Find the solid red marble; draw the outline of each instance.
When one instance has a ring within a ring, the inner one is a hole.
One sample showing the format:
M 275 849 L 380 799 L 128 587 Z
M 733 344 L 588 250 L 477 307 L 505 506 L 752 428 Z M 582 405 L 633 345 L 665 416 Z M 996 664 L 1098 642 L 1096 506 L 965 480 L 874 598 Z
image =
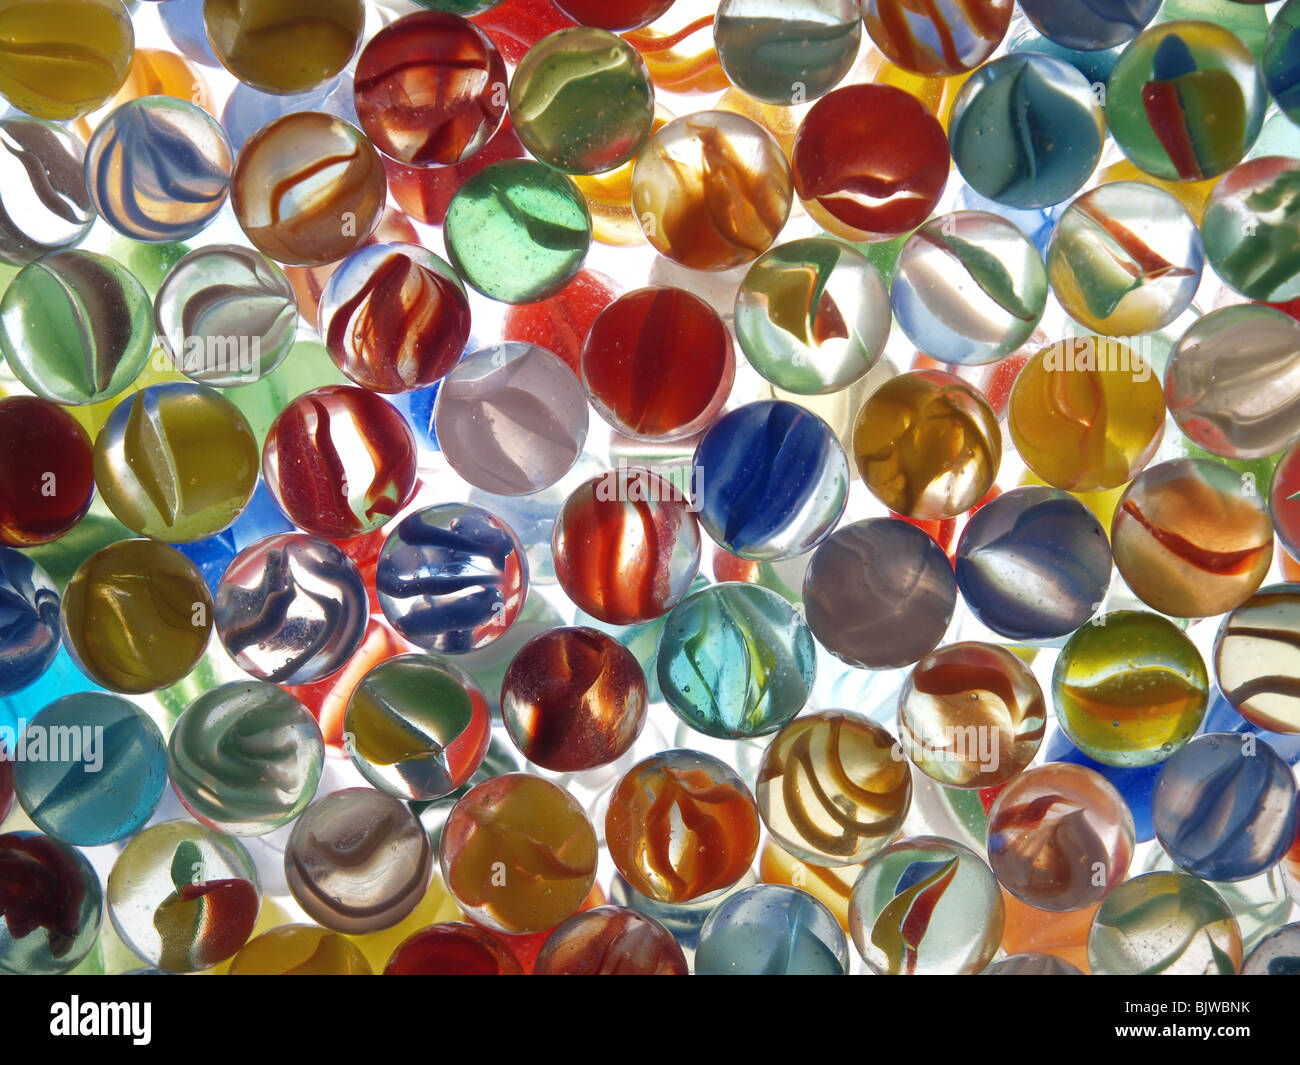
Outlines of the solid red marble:
M 732 387 L 736 367 L 731 336 L 719 315 L 705 301 L 679 288 L 653 287 L 630 292 L 607 306 L 596 319 L 587 336 L 581 359 L 582 378 L 593 406 L 616 430 L 637 439 L 674 440 L 696 435 L 716 419 Z
M 815 103 L 797 132 L 791 159 L 796 191 L 816 220 L 837 235 L 856 240 L 884 240 L 913 230 L 929 218 L 944 189 L 951 165 L 947 138 L 939 121 L 911 94 L 884 84 L 857 84 L 834 90 Z
M 384 975 L 436 975 L 459 976 L 495 975 L 523 975 L 523 969 L 508 950 L 485 930 L 464 922 L 445 922 L 415 933 L 397 948 L 384 970 Z
M 507 114 L 498 131 L 479 152 L 463 162 L 452 166 L 429 169 L 411 167 L 386 158 L 385 165 L 390 190 L 394 199 L 404 212 L 421 222 L 432 225 L 442 225 L 453 196 L 469 178 L 492 163 L 524 157 L 525 150 Z
M 621 32 L 639 28 L 648 24 L 666 13 L 676 0 L 555 0 L 555 4 L 562 12 L 581 24 L 600 28 L 613 32 Z
M 375 530 L 390 520 L 407 501 L 416 485 L 417 447 L 410 427 L 393 406 L 376 394 L 357 387 L 336 385 L 309 391 L 288 404 L 272 425 L 263 448 L 263 476 L 276 502 L 288 518 L 303 530 L 328 538 L 345 539 Z
M 499 128 L 507 106 L 505 65 L 499 52 L 483 30 L 457 15 L 432 11 L 410 14 L 381 30 L 360 53 L 353 87 L 361 128 L 384 155 L 414 167 L 451 166 L 465 161 L 481 149 Z
M 591 327 L 599 315 L 621 292 L 616 282 L 602 274 L 584 269 L 567 285 L 551 298 L 535 303 L 509 306 L 505 315 L 502 334 L 504 340 L 532 343 L 547 349 L 557 355 L 581 378 L 581 352 Z
M 558 30 L 571 27 L 577 24 L 563 13 L 549 0 L 506 0 L 491 10 L 475 17 L 471 20 L 485 31 L 509 64 L 517 65 L 530 48 L 544 37 Z
M 54 540 L 73 528 L 88 511 L 94 492 L 92 443 L 84 428 L 62 408 L 43 399 L 30 396 L 15 396 L 0 399 L 0 544 L 15 547 L 33 546 Z

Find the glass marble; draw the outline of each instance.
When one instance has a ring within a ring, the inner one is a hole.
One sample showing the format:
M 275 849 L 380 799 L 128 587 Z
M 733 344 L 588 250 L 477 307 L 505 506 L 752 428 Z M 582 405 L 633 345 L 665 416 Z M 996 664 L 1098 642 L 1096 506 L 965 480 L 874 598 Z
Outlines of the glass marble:
M 620 874 L 637 893 L 659 902 L 677 904 L 710 898 L 733 886 L 747 873 L 758 851 L 759 817 L 752 793 L 734 769 L 712 756 L 689 750 L 662 751 L 633 766 L 611 791 L 605 825 L 605 838 L 609 854 Z
M 1100 159 L 1107 126 L 1091 83 L 1070 63 L 1042 53 L 1020 53 L 1001 58 L 982 67 L 963 86 L 954 103 L 949 123 L 949 140 L 956 167 L 974 190 L 999 204 L 1020 209 L 1040 208 L 1063 202 L 1084 186 Z
M 392 927 L 413 911 L 427 890 L 432 868 L 432 849 L 426 832 L 408 805 L 391 796 L 369 788 L 345 788 L 315 801 L 297 819 L 284 851 L 285 878 L 293 898 L 312 920 L 331 930 L 353 935 Z
M 873 973 L 885 975 L 969 974 L 983 971 L 997 951 L 1005 922 L 1005 909 L 996 879 L 981 857 L 958 843 L 926 835 L 902 840 L 868 861 L 851 892 L 850 929 L 856 948 Z
M 598 620 L 616 625 L 639 624 L 662 616 L 686 596 L 700 566 L 700 536 L 697 521 L 682 493 L 668 481 L 644 469 L 626 468 L 605 473 L 584 482 L 569 496 L 555 520 L 551 545 L 556 577 L 563 591 L 578 607 Z
M 1248 304 L 1214 310 L 1194 322 L 1170 354 L 1164 378 L 1167 406 L 1181 430 L 1197 446 L 1217 456 L 1233 459 L 1258 458 L 1279 453 L 1300 436 L 1300 409 L 1293 400 L 1300 387 L 1300 323 L 1288 315 L 1267 306 Z
M 898 697 L 897 727 L 903 754 L 923 773 L 949 788 L 991 788 L 1020 774 L 1035 757 L 1044 736 L 1047 708 L 1039 682 L 1026 664 L 1012 652 L 992 644 L 959 641 L 939 648 L 919 661 L 909 675 Z
M 1112 560 L 1106 532 L 1091 511 L 1072 494 L 1050 488 L 1030 486 L 1003 493 L 976 511 L 962 532 L 955 559 L 956 578 L 964 600 L 981 623 L 1001 635 L 1018 640 L 1039 640 L 1069 635 L 1091 618 L 1103 601 L 1111 580 Z
M 981 975 L 1043 976 L 1052 975 L 1084 975 L 1084 973 L 1069 961 L 1048 953 L 1026 953 L 1011 955 L 991 965 Z
M 989 813 L 987 842 L 990 865 L 1002 886 L 1014 896 L 1037 909 L 1054 912 L 1075 911 L 1093 907 L 1125 880 L 1133 856 L 1135 833 L 1133 818 L 1120 792 L 1099 773 L 1080 765 L 1050 763 L 1023 771 L 1000 792 Z
M 556 295 L 536 303 L 507 307 L 500 332 L 504 340 L 535 344 L 555 354 L 580 377 L 581 350 L 590 329 L 596 318 L 622 291 L 620 284 L 604 274 L 584 268 Z M 632 243 L 641 243 L 639 227 Z
M 76 526 L 88 511 L 94 494 L 92 444 L 84 428 L 61 407 L 32 395 L 0 397 L 0 452 L 7 460 L 0 464 L 0 546 L 29 547 L 54 541 Z
M 964 0 L 960 2 L 916 3 L 905 0 L 860 0 L 863 19 L 872 41 L 889 60 L 905 70 L 931 78 L 958 75 L 979 67 L 997 49 L 1008 29 L 1014 6 L 1009 0 Z
M 650 72 L 638 51 L 628 42 L 600 28 L 578 27 L 553 32 L 530 48 L 510 79 L 509 106 L 516 132 L 531 155 L 556 169 L 571 174 L 594 174 L 614 169 L 636 157 L 650 136 L 654 117 L 654 92 Z
M 527 560 L 522 546 L 511 528 L 485 509 L 470 505 L 452 503 L 422 508 L 402 520 L 388 537 L 377 562 L 375 584 L 385 617 L 403 637 L 423 648 L 445 654 L 463 653 L 485 647 L 503 635 L 515 621 L 525 601 L 529 582 Z
M 1116 566 L 1131 590 L 1146 604 L 1165 614 L 1187 618 L 1215 616 L 1239 606 L 1259 588 L 1270 567 L 1273 554 L 1273 530 L 1267 505 L 1250 475 L 1243 475 L 1226 465 L 1206 459 L 1184 458 L 1158 464 L 1141 473 L 1125 491 L 1116 509 L 1110 535 Z
M 137 833 L 117 857 L 108 879 L 106 894 L 110 919 L 121 941 L 148 964 L 166 972 L 188 973 L 206 969 L 234 955 L 249 940 L 260 909 L 261 891 L 253 860 L 240 841 L 199 824 L 168 820 Z
M 333 976 L 372 975 L 372 969 L 361 950 L 343 935 L 310 925 L 284 925 L 265 932 L 251 939 L 229 962 L 228 975 L 279 976 Z
M 815 415 L 789 401 L 765 400 L 738 407 L 717 421 L 699 441 L 693 457 L 693 500 L 704 528 L 718 545 L 738 557 L 759 561 L 774 561 L 803 554 L 825 540 L 839 520 L 847 504 L 849 475 L 847 458 L 831 427 Z
M 415 12 L 388 25 L 371 38 L 358 59 L 354 83 L 355 100 L 361 128 L 380 151 L 400 163 L 416 167 L 440 167 L 461 164 L 482 149 L 499 129 L 506 110 L 506 68 L 500 54 L 486 33 L 457 13 Z
M 1300 557 L 1300 441 L 1296 442 L 1278 460 L 1270 486 L 1269 497 L 1270 512 L 1278 540 L 1287 553 L 1283 560 Z M 4 539 L 3 525 L 0 525 L 0 539 Z M 0 401 L 0 411 L 3 411 L 3 403 L 8 401 Z
M 1212 267 L 1225 284 L 1248 299 L 1273 302 L 1290 301 L 1300 296 L 1300 161 L 1291 157 L 1273 155 L 1246 161 L 1228 172 L 1214 187 L 1205 209 L 1202 228 L 1206 252 Z
M 79 669 L 91 680 L 109 690 L 137 695 L 173 684 L 187 675 L 202 656 L 213 627 L 212 598 L 200 571 L 176 549 L 152 539 L 131 539 L 115 542 L 95 552 L 79 565 L 64 591 L 61 622 L 63 643 Z
M 1166 416 L 1163 389 L 1145 359 L 1118 341 L 1089 337 L 1061 341 L 1035 354 L 1019 373 L 1009 397 L 1007 423 L 1017 452 L 1031 471 L 1052 486 L 1073 492 L 1088 492 L 1118 487 L 1132 479 L 1153 458 L 1162 438 Z
M 129 12 L 122 0 L 3 0 L 0 10 L 0 93 L 11 105 L 37 118 L 56 121 L 68 121 L 98 109 L 118 91 L 128 74 L 134 50 L 135 36 Z
M 84 167 L 85 145 L 74 133 L 54 123 L 20 116 L 13 116 L 0 120 L 0 262 L 22 266 L 47 254 L 76 245 L 87 235 L 95 219 L 95 209 L 86 188 Z
M 1106 115 L 1110 132 L 1129 159 L 1148 174 L 1169 181 L 1194 181 L 1218 176 L 1238 164 L 1257 138 L 1270 99 L 1253 53 L 1228 29 L 1209 21 L 1176 20 L 1161 22 L 1144 31 L 1127 46 L 1111 72 L 1106 95 Z
M 212 829 L 238 836 L 262 836 L 295 819 L 312 800 L 323 773 L 324 747 L 320 727 L 305 707 L 289 693 L 271 684 L 246 680 L 224 684 L 204 692 L 190 703 L 174 725 L 168 745 L 168 770 L 174 792 L 191 815 Z
M 912 772 L 900 753 L 894 735 L 860 715 L 839 710 L 809 712 L 786 724 L 773 738 L 759 764 L 755 787 L 758 810 L 769 833 L 788 853 L 819 866 L 858 865 L 890 844 L 902 827 L 912 802 Z
M 536 344 L 509 341 L 484 347 L 460 360 L 441 384 L 432 419 L 441 454 L 456 473 L 473 487 L 495 495 L 514 497 L 527 496 L 554 486 L 577 465 L 587 439 L 589 416 L 583 385 L 559 356 Z
M 1046 38 L 1065 49 L 1090 52 L 1108 50 L 1124 45 L 1144 29 L 1160 9 L 1162 0 L 1020 0 L 1020 8 L 1033 27 Z
M 292 112 L 270 122 L 247 140 L 238 153 L 231 181 L 231 204 L 242 230 L 254 247 L 281 264 L 318 267 L 336 261 L 363 247 L 380 220 L 388 187 L 380 154 L 356 127 L 341 119 L 319 112 Z
M 383 243 L 367 246 L 351 255 L 335 268 L 321 295 L 318 314 L 319 333 L 336 365 L 355 383 L 369 390 L 386 393 L 408 392 L 433 385 L 447 374 L 464 352 L 470 337 L 470 306 L 463 286 L 452 268 L 437 255 L 415 244 Z
M 1246 957 L 1241 969 L 1241 975 L 1295 975 L 1300 972 L 1300 923 L 1294 923 L 1275 930 L 1262 940 Z
M 767 380 L 789 392 L 811 396 L 839 391 L 862 378 L 880 360 L 890 333 L 889 291 L 867 256 L 842 242 L 824 237 L 811 237 L 782 244 L 768 251 L 751 266 L 735 297 L 734 318 L 736 337 L 749 363 Z
M 100 496 L 117 518 L 132 531 L 168 542 L 190 542 L 212 536 L 233 524 L 250 500 L 257 484 L 259 461 L 257 441 L 243 414 L 217 391 L 197 383 L 177 382 L 150 386 L 119 402 L 97 436 L 94 451 L 94 474 Z
M 125 838 L 142 827 L 156 808 L 167 781 L 166 749 L 159 729 L 145 712 L 123 697 L 99 692 L 83 692 L 56 699 L 33 716 L 18 741 L 19 749 L 13 770 L 17 799 L 36 827 L 50 836 L 76 846 L 99 846 Z
M 594 885 L 598 850 L 595 832 L 577 800 L 561 787 L 537 776 L 510 772 L 475 786 L 457 803 L 443 829 L 440 857 L 444 880 L 469 917 L 490 928 L 513 934 L 547 931 L 576 913 Z
M 730 82 L 756 100 L 786 106 L 795 105 L 819 98 L 835 87 L 850 70 L 858 53 L 862 34 L 862 20 L 856 0 L 807 0 L 794 5 L 777 0 L 724 0 L 718 5 L 713 28 L 717 57 Z
M 652 917 L 618 906 L 602 906 L 576 914 L 555 928 L 548 937 L 537 958 L 533 971 L 534 975 L 687 975 L 689 971 L 685 955 L 670 931 Z
M 791 158 L 795 190 L 809 215 L 828 232 L 851 241 L 882 241 L 910 232 L 927 220 L 946 186 L 951 161 L 943 126 L 913 95 L 885 84 L 859 84 L 836 89 L 816 102 L 798 129 Z
M 1088 939 L 1088 958 L 1093 975 L 1232 975 L 1240 969 L 1243 950 L 1239 926 L 1227 903 L 1207 884 L 1191 876 L 1173 872 L 1152 872 L 1133 878 L 1112 892 L 1097 911 Z
M 1300 584 L 1273 584 L 1263 588 L 1223 618 L 1214 643 L 1213 664 L 1217 682 L 1226 699 L 1240 715 L 1253 725 L 1271 732 L 1300 734 L 1300 696 L 1291 679 L 1297 672 L 1296 661 L 1300 654 Z
M 1280 109 L 1294 122 L 1300 117 L 1300 4 L 1288 1 L 1273 17 L 1269 29 L 1265 51 L 1260 58 L 1262 71 L 1269 91 Z
M 362 0 L 204 0 L 204 21 L 212 52 L 237 79 L 264 92 L 281 95 L 305 92 L 338 75 L 350 61 L 360 41 L 365 17 Z
M 36 681 L 49 667 L 57 655 L 61 641 L 60 625 L 60 596 L 54 584 L 42 568 L 25 555 L 8 547 L 0 546 L 0 696 L 19 691 Z
M 486 930 L 464 922 L 453 921 L 438 924 L 413 934 L 394 951 L 384 971 L 384 975 L 459 976 L 498 975 L 523 975 L 523 970 L 514 956 L 498 938 Z
M 1035 332 L 1046 307 L 1048 284 L 1042 258 L 1032 241 L 1010 221 L 983 211 L 959 211 L 930 220 L 908 239 L 898 254 L 891 291 L 892 309 L 905 335 L 925 354 L 942 362 L 974 366 L 996 361 L 1020 349 Z
M 355 563 L 340 548 L 326 540 L 305 533 L 277 533 L 254 541 L 235 557 L 217 585 L 214 602 L 214 620 L 221 643 L 239 667 L 252 676 L 279 684 L 296 685 L 322 679 L 339 670 L 362 643 L 369 607 L 366 586 Z
M 225 204 L 229 190 L 234 153 L 226 133 L 217 120 L 195 104 L 165 96 L 148 96 L 122 104 L 100 123 L 85 152 L 85 183 L 99 216 L 121 234 L 135 240 L 164 243 L 187 240 L 208 226 Z
M 1195 221 L 1171 194 L 1153 185 L 1135 181 L 1106 182 L 1082 194 L 1064 210 L 1054 230 L 1047 251 L 1047 268 L 1052 290 L 1067 312 L 1088 330 L 1108 336 L 1130 336 L 1157 331 L 1172 323 L 1189 307 L 1200 283 L 1204 264 L 1204 249 Z
M 356 768 L 375 788 L 410 802 L 423 802 L 449 795 L 469 782 L 487 755 L 490 738 L 490 715 L 485 695 L 471 675 L 451 662 L 430 655 L 410 654 L 390 658 L 374 666 L 357 685 L 348 699 L 343 725 L 344 745 Z
M 235 245 L 214 245 L 191 252 L 170 269 L 154 300 L 154 325 L 159 343 L 175 368 L 195 382 L 217 388 L 232 388 L 264 379 L 279 366 L 295 343 L 298 311 L 294 289 L 281 268 L 254 250 Z
M 514 657 L 504 675 L 501 691 L 501 716 L 511 740 L 529 762 L 555 772 L 578 772 L 613 763 L 630 749 L 646 724 L 648 694 L 644 672 L 633 654 L 612 637 L 591 628 L 557 627 L 529 640 Z
M 324 537 L 346 539 L 379 529 L 395 516 L 410 498 L 416 482 L 416 446 L 411 427 L 396 409 L 375 393 L 353 386 L 328 386 L 305 393 L 292 401 L 276 416 L 263 445 L 262 466 L 263 477 L 281 511 L 300 528 Z
M 24 267 L 8 285 L 0 302 L 0 350 L 14 375 L 36 395 L 63 405 L 83 405 L 109 399 L 123 392 L 146 366 L 153 340 L 150 294 L 133 274 L 109 257 L 78 250 L 62 250 Z
M 957 598 L 957 583 L 947 555 L 927 533 L 910 523 L 894 518 L 869 519 L 841 527 L 814 552 L 802 585 L 806 619 L 814 635 L 829 652 L 852 666 L 868 669 L 892 669 L 910 666 L 937 648 L 953 615 Z
M 920 521 L 955 517 L 977 504 L 991 489 L 1002 458 L 1001 432 L 996 415 L 982 394 L 954 374 L 925 370 L 899 375 L 884 383 L 867 399 L 856 417 L 853 432 L 854 459 L 861 477 L 874 496 L 895 512 Z
M 772 245 L 788 219 L 793 193 L 790 167 L 779 145 L 763 127 L 743 116 L 721 111 L 703 111 L 669 122 L 653 134 L 637 158 L 632 177 L 632 206 L 647 241 L 665 258 L 694 270 L 722 271 L 753 262 Z
M 466 283 L 492 300 L 509 304 L 531 303 L 553 296 L 574 278 L 584 263 L 592 238 L 591 217 L 583 197 L 569 177 L 533 160 L 506 160 L 489 165 L 466 180 L 455 193 L 445 214 L 444 237 L 449 260 Z
M 1199 651 L 1183 632 L 1169 620 L 1143 611 L 1114 611 L 1081 628 L 1065 643 L 1052 674 L 1052 691 L 1058 724 L 1078 750 L 1106 765 L 1131 768 L 1161 763 L 1195 734 L 1205 716 L 1210 681 Z
M 828 907 L 804 891 L 782 885 L 760 884 L 730 895 L 714 909 L 702 927 L 695 955 L 695 975 L 796 976 L 847 975 L 849 967 L 848 941 L 843 930 Z
M 715 421 L 733 387 L 735 360 L 731 335 L 719 314 L 700 297 L 677 287 L 657 286 L 636 290 L 613 300 L 594 320 L 583 345 L 580 364 L 583 384 L 593 407 L 616 431 L 637 440 L 675 441 L 696 435 Z
M 781 595 L 753 584 L 723 583 L 702 588 L 681 602 L 667 615 L 659 642 L 656 665 L 661 694 L 678 716 L 695 730 L 721 739 L 740 739 L 773 733 L 802 710 L 810 698 L 816 674 L 816 653 L 812 633 L 797 610 Z
M 0 834 L 0 866 L 6 871 L 0 887 L 0 973 L 23 976 L 63 974 L 76 967 L 93 949 L 100 934 L 103 894 L 99 878 L 86 858 L 76 849 L 40 833 L 23 831 Z
M 1269 745 L 1252 735 L 1213 733 L 1196 737 L 1169 758 L 1162 770 L 1153 795 L 1153 822 L 1158 842 L 1178 867 L 1204 880 L 1234 882 L 1257 876 L 1279 862 L 1296 838 L 1297 810 L 1297 785 L 1289 766 Z

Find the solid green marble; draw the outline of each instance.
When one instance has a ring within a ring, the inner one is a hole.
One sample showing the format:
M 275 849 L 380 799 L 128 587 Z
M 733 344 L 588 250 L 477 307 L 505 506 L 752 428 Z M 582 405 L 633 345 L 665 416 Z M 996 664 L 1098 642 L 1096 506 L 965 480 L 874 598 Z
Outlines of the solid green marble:
M 787 106 L 810 102 L 830 91 L 845 77 L 857 56 L 862 36 L 862 18 L 856 0 L 802 0 L 798 4 L 785 0 L 721 0 L 714 23 L 715 46 L 721 66 L 733 84 L 752 97 L 770 103 Z
M 667 615 L 659 645 L 656 670 L 664 699 L 687 724 L 704 734 L 730 740 L 775 732 L 804 708 L 810 695 L 816 674 L 816 651 L 811 632 L 796 609 L 777 593 L 751 584 L 729 583 L 709 586 L 683 600 Z
M 533 156 L 556 169 L 573 174 L 594 174 L 615 168 L 636 157 L 650 135 L 654 118 L 654 93 L 650 73 L 639 52 L 620 37 L 600 29 L 579 26 L 550 34 L 531 48 L 520 63 L 510 83 L 509 102 L 512 121 L 521 141 Z
M 537 161 L 509 160 L 490 165 L 469 179 L 452 198 L 443 227 L 449 260 L 465 282 L 489 298 L 508 304 L 534 303 L 557 293 L 579 272 L 591 244 L 592 222 L 584 198 L 570 179 Z

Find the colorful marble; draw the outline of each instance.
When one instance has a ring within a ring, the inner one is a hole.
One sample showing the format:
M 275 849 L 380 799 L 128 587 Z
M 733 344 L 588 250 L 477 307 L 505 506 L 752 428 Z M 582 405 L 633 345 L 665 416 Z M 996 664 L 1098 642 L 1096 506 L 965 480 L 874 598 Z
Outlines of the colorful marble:
M 22 690 L 40 678 L 54 661 L 60 646 L 60 596 L 55 586 L 43 569 L 25 555 L 8 547 L 0 546 L 0 696 Z
M 663 256 L 690 269 L 720 271 L 751 263 L 772 246 L 789 216 L 793 193 L 790 167 L 779 145 L 762 126 L 743 116 L 721 111 L 702 111 L 670 122 L 654 133 L 636 160 L 632 181 L 632 206 L 647 241 Z M 717 210 L 717 204 L 727 204 L 727 210 Z
M 1033 761 L 1044 735 L 1048 709 L 1039 683 L 1025 663 L 1010 651 L 992 644 L 959 641 L 940 648 L 922 658 L 911 671 L 898 698 L 897 726 L 901 750 L 915 767 L 944 786 L 970 789 L 995 787 L 1017 776 Z
M 813 414 L 788 401 L 766 400 L 739 407 L 718 420 L 701 438 L 693 456 L 693 501 L 702 525 L 715 542 L 733 555 L 758 561 L 773 561 L 806 553 L 828 537 L 843 513 L 848 499 L 848 461 L 831 427 Z
M 1105 530 L 1090 510 L 1072 494 L 1050 488 L 1030 486 L 1003 493 L 977 510 L 962 532 L 954 561 L 958 586 L 967 605 L 983 624 L 1001 635 L 1017 640 L 1039 640 L 1069 635 L 1090 619 L 1099 608 L 1111 583 L 1112 557 Z
M 416 446 L 412 430 L 396 409 L 375 393 L 356 387 L 331 385 L 302 394 L 282 409 L 266 435 L 262 459 L 263 477 L 281 511 L 297 526 L 319 536 L 346 539 L 379 529 L 395 516 L 410 498 L 416 482 Z
M 1107 336 L 1130 336 L 1158 331 L 1173 322 L 1189 307 L 1200 283 L 1205 259 L 1201 237 L 1194 220 L 1173 196 L 1155 185 L 1134 181 L 1106 182 L 1080 195 L 1063 211 L 1049 242 L 1046 262 L 1052 290 L 1067 312 L 1086 329 Z
M 488 165 L 463 183 L 450 201 L 444 224 L 444 237 L 449 260 L 466 283 L 489 298 L 507 304 L 532 303 L 555 295 L 571 281 L 582 267 L 592 239 L 591 215 L 573 180 L 533 160 L 508 160 Z
M 956 604 L 957 588 L 952 566 L 943 550 L 922 529 L 896 518 L 877 518 L 842 526 L 814 552 L 802 584 L 805 615 L 814 635 L 827 650 L 850 665 L 867 669 L 891 669 L 909 666 L 934 651 L 945 634 Z
M 1052 691 L 1058 724 L 1078 750 L 1106 765 L 1129 768 L 1151 765 L 1165 760 L 1196 733 L 1206 713 L 1210 680 L 1198 649 L 1175 624 L 1157 615 L 1140 611 L 1118 611 L 1100 616 L 1095 623 L 1081 627 L 1067 642 L 1056 662 L 1052 678 Z
M 0 973 L 23 976 L 63 974 L 75 968 L 94 948 L 100 934 L 103 894 L 99 878 L 89 862 L 78 850 L 40 833 L 23 831 L 0 834 L 0 865 L 5 871 L 0 891 Z
M 61 619 L 63 642 L 79 669 L 96 683 L 109 690 L 137 695 L 167 686 L 185 677 L 202 656 L 213 626 L 212 598 L 200 571 L 174 548 L 152 539 L 130 539 L 113 543 L 95 552 L 79 565 L 64 591 Z
M 683 721 L 695 730 L 716 738 L 735 739 L 765 735 L 778 729 L 803 709 L 810 698 L 816 673 L 815 644 L 810 630 L 796 609 L 785 598 L 765 588 L 752 584 L 724 583 L 702 588 L 674 607 L 665 620 L 656 657 L 657 680 L 664 699 Z
M 1090 82 L 1070 63 L 1042 53 L 1021 53 L 1006 56 L 981 67 L 964 85 L 954 102 L 948 127 L 952 157 L 965 180 L 977 192 L 998 204 L 1019 209 L 1043 208 L 1065 201 L 1085 185 L 1100 159 L 1107 128 L 1102 110 Z
M 1109 130 L 1130 160 L 1147 173 L 1166 181 L 1195 181 L 1218 176 L 1239 163 L 1258 137 L 1268 103 L 1268 93 L 1253 54 L 1229 29 L 1208 21 L 1176 20 L 1160 22 L 1143 32 L 1126 47 L 1112 71 L 1107 88 L 1106 113 Z
M 323 772 L 325 753 L 320 727 L 305 707 L 289 693 L 271 684 L 248 679 L 221 685 L 202 693 L 180 714 L 168 741 L 168 772 L 176 796 L 195 819 L 218 831 L 238 836 L 262 836 L 294 820 L 313 799 Z
M 872 41 L 890 61 L 907 71 L 929 78 L 957 76 L 980 67 L 998 47 L 1007 31 L 1013 11 L 1011 0 L 967 0 L 954 4 L 919 4 L 902 0 L 860 0 L 863 19 Z
M 415 244 L 381 243 L 362 248 L 340 263 L 323 289 L 318 310 L 318 331 L 332 359 L 349 379 L 368 390 L 386 393 L 402 393 L 431 386 L 447 374 L 464 352 L 470 337 L 470 309 L 465 290 L 453 269 L 437 255 Z
M 1270 567 L 1273 554 L 1273 530 L 1267 505 L 1250 475 L 1243 475 L 1226 465 L 1206 459 L 1188 458 L 1161 463 L 1143 472 L 1128 486 L 1116 509 L 1111 531 L 1114 559 L 1121 576 L 1141 601 L 1165 614 L 1188 618 L 1213 616 L 1236 608 L 1259 588 Z
M 855 884 L 850 903 L 850 929 L 855 945 L 872 973 L 884 975 L 968 974 L 981 972 L 993 958 L 1002 936 L 1006 913 L 995 877 L 982 859 L 971 850 L 953 841 L 922 835 L 900 841 L 869 860 Z
M 1300 298 L 1300 202 L 1300 161 L 1290 157 L 1274 155 L 1248 160 L 1227 173 L 1213 188 L 1201 223 L 1207 257 L 1218 276 L 1232 289 L 1251 300 L 1282 302 Z
M 680 288 L 657 286 L 636 290 L 613 300 L 594 320 L 583 345 L 580 365 L 583 385 L 594 409 L 618 432 L 637 440 L 674 441 L 694 436 L 715 421 L 732 389 L 736 365 L 731 335 L 719 314 L 701 298 Z
M 473 487 L 498 496 L 521 497 L 555 486 L 578 462 L 587 439 L 589 415 L 583 386 L 560 357 L 538 344 L 508 341 L 479 349 L 461 359 L 441 383 L 432 420 L 441 453 L 454 472 Z
M 36 395 L 63 405 L 82 405 L 110 399 L 127 389 L 144 368 L 151 350 L 153 335 L 150 297 L 141 282 L 116 261 L 99 254 L 77 250 L 57 251 L 24 267 L 8 285 L 0 302 L 0 350 L 14 375 Z

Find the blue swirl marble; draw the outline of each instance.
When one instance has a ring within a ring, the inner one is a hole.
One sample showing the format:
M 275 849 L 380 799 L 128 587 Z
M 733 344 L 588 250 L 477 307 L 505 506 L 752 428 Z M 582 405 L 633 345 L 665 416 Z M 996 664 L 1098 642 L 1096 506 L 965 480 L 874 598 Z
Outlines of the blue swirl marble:
M 791 557 L 810 551 L 832 532 L 846 506 L 849 482 L 848 459 L 829 425 L 800 406 L 782 401 L 762 401 L 745 405 L 725 415 L 704 434 L 695 451 L 692 500 L 704 529 L 724 549 L 743 558 L 766 562 Z
M 1089 82 L 1071 63 L 1040 53 L 1022 53 L 1003 57 L 979 69 L 964 85 L 954 104 L 949 127 L 950 149 L 960 173 L 974 189 L 1000 204 L 1018 208 L 1044 207 L 1065 201 L 1085 185 L 1100 158 L 1106 130 L 1101 108 Z
M 1153 823 L 1158 841 L 1176 865 L 1200 878 L 1213 881 L 1238 881 L 1259 875 L 1282 858 L 1296 838 L 1297 812 L 1297 785 L 1288 764 L 1265 742 L 1235 733 L 1213 733 L 1197 737 L 1173 754 L 1163 765 L 1153 796 Z
M 0 546 L 0 695 L 17 692 L 34 683 L 49 668 L 60 648 L 61 639 L 59 623 L 60 597 L 54 584 L 43 570 L 19 551 Z
M 978 510 L 962 533 L 956 556 L 956 576 L 959 589 L 975 616 L 991 630 L 1013 639 L 1036 640 L 1067 635 L 1088 621 L 1099 607 L 1111 580 L 1112 556 L 1106 533 L 1092 512 L 1070 494 L 1051 488 L 1031 486 L 1008 491 Z

